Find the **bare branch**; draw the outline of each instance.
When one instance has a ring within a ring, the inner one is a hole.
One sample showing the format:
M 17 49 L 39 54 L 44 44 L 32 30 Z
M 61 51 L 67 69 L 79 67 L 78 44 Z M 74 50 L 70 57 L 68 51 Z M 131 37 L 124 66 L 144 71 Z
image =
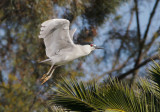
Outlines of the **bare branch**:
M 116 59 L 114 63 L 113 61 L 113 65 L 112 69 L 114 69 L 117 64 L 119 63 L 119 59 L 121 51 L 121 50 L 123 47 L 123 41 L 122 41 L 120 46 L 115 56 L 115 60 Z
M 147 52 L 151 47 L 157 38 L 159 35 L 160 37 L 160 27 L 153 35 L 152 39 L 146 46 L 145 50 L 142 54 L 144 55 L 142 56 L 146 55 Z
M 126 65 L 128 62 L 133 56 L 133 54 L 131 54 L 124 63 L 115 68 L 113 68 L 113 69 L 106 72 L 96 78 L 96 80 L 98 80 L 105 76 L 107 74 L 109 74 L 115 71 L 117 71 L 121 69 L 126 66 Z
M 3 79 L 2 70 L 2 66 L 0 66 L 0 82 L 3 83 Z
M 127 27 L 126 34 L 127 36 L 129 31 L 133 18 L 133 10 L 131 10 L 131 16 Z
M 157 55 L 153 56 L 152 57 L 147 59 L 132 69 L 128 71 L 127 72 L 122 74 L 117 77 L 119 81 L 120 80 L 121 80 L 127 76 L 135 71 L 141 67 L 145 65 L 149 62 L 153 60 L 151 59 L 155 60 L 159 59 L 159 56 Z
M 140 28 L 139 15 L 138 3 L 137 0 L 134 0 L 135 4 L 136 15 L 137 29 L 137 34 L 139 46 L 139 49 L 138 56 L 135 63 L 134 67 L 135 67 L 140 63 L 141 59 L 140 60 L 141 56 L 141 55 L 143 47 L 141 44 L 141 33 Z M 133 76 L 137 74 L 136 70 L 133 74 Z
M 146 28 L 143 39 L 142 43 L 142 47 L 143 46 L 147 37 L 150 26 L 154 15 L 157 7 L 160 0 L 156 0 L 156 2 L 150 15 L 150 16 L 147 27 Z
M 155 11 L 158 5 L 159 1 L 160 0 L 156 0 L 156 2 L 154 6 L 149 19 L 148 24 L 146 28 L 146 30 L 143 38 L 142 41 L 138 41 L 140 42 L 139 47 L 138 57 L 137 57 L 134 68 L 136 68 L 138 66 L 142 59 L 143 58 L 142 51 L 144 47 L 144 44 L 146 40 L 147 36 L 151 23 L 153 17 L 155 13 Z M 137 75 L 138 71 L 134 71 L 133 74 L 133 81 L 136 75 Z M 137 4 L 137 0 L 134 0 L 136 4 Z
M 139 43 L 140 45 L 141 34 L 140 27 L 139 16 L 139 12 L 137 0 L 134 0 L 135 4 L 136 16 L 137 30 L 137 35 Z

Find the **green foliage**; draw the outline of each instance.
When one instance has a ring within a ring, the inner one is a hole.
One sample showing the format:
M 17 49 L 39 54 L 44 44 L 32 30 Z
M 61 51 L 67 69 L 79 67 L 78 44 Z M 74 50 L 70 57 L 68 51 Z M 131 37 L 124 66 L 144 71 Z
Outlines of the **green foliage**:
M 1 90 L 0 89 L 1 94 L 0 97 L 1 95 L 0 102 L 0 111 L 3 112 L 28 112 L 35 109 L 40 111 L 41 110 L 42 110 L 43 105 L 39 102 L 34 103 L 34 106 L 33 103 L 30 103 L 33 101 L 36 94 L 31 90 L 33 89 L 28 88 L 25 84 L 19 83 L 19 81 L 14 75 L 10 74 L 9 75 L 9 80 L 8 78 L 9 83 L 8 84 L 4 83 L 0 86 Z
M 60 84 L 56 84 L 57 89 L 55 90 L 56 92 L 57 93 L 51 96 L 49 101 L 50 105 L 56 105 L 68 109 L 72 111 L 99 111 L 114 112 L 112 111 L 119 112 L 157 112 L 160 108 L 160 89 L 156 78 L 154 77 L 159 77 L 159 71 L 160 73 L 159 64 L 155 62 L 154 63 L 154 68 L 153 65 L 149 71 L 149 76 L 155 78 L 147 79 L 139 79 L 139 81 L 136 86 L 134 90 L 130 88 L 129 88 L 128 84 L 119 81 L 115 79 L 114 80 L 110 79 L 105 82 L 107 83 L 96 83 L 98 82 L 88 83 L 84 84 L 83 82 L 77 82 L 77 80 L 69 80 L 63 79 Z
M 107 17 L 107 15 L 112 14 L 110 13 L 115 13 L 116 8 L 124 1 L 120 0 L 90 0 L 90 4 L 86 4 L 85 12 L 83 16 L 83 17 L 87 19 L 89 23 L 90 24 L 98 26 L 102 24 L 103 22 L 104 24 L 104 22 Z
M 151 66 L 151 69 L 148 70 L 151 75 L 150 76 L 151 79 L 157 84 L 158 84 L 158 87 L 160 87 L 160 65 L 154 61 L 154 65 Z
M 77 111 L 79 111 L 83 108 L 84 110 L 89 111 L 97 110 L 94 105 L 91 104 L 91 103 L 93 99 L 93 92 L 92 90 L 96 91 L 96 86 L 95 84 L 93 88 L 93 85 L 84 86 L 83 82 L 78 83 L 76 82 L 78 81 L 74 80 L 69 81 L 64 79 L 63 82 L 63 83 L 55 85 L 60 88 L 57 91 L 58 93 L 56 97 L 54 97 L 54 94 L 51 101 L 56 102 L 56 104 L 58 104 L 62 105 L 67 108 Z

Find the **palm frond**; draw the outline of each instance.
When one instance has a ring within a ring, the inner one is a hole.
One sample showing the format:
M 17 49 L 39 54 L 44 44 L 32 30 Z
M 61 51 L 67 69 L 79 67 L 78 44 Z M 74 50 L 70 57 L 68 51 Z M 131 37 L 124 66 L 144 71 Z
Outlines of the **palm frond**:
M 157 110 L 160 110 L 160 104 L 158 98 L 160 94 L 159 94 L 155 88 L 155 84 L 154 86 L 153 83 L 148 79 L 144 79 L 140 78 L 139 81 L 138 88 L 139 86 L 139 91 L 141 94 L 139 96 L 142 104 L 143 103 L 145 104 L 143 108 L 144 109 L 148 111 L 149 112 L 157 112 Z
M 159 88 L 160 86 L 160 65 L 154 61 L 153 60 L 154 64 L 153 66 L 152 64 L 150 69 L 148 69 L 149 73 L 149 75 L 151 79 L 154 83 L 158 84 Z
M 83 110 L 88 111 L 97 111 L 98 109 L 91 103 L 93 98 L 92 91 L 94 87 L 94 90 L 96 90 L 96 85 L 92 86 L 93 85 L 84 86 L 83 82 L 78 83 L 76 80 L 71 80 L 69 81 L 65 79 L 63 79 L 62 83 L 58 84 L 55 85 L 59 88 L 55 91 L 59 94 L 55 95 L 52 95 L 50 102 L 51 104 L 55 103 L 56 105 L 60 105 L 65 108 L 75 111 L 79 111 Z
M 149 79 L 147 79 L 147 82 L 141 84 L 141 85 L 145 85 L 146 86 L 142 88 L 146 88 L 156 96 L 158 100 L 159 99 L 160 101 L 160 66 L 157 62 L 153 61 L 154 64 L 150 66 L 152 67 L 146 70 L 148 70 Z
M 106 82 L 108 83 L 104 83 L 98 84 L 100 83 L 95 82 L 84 84 L 83 82 L 79 82 L 76 80 L 71 79 L 71 80 L 64 79 L 58 84 L 56 84 L 57 88 L 56 90 L 57 94 L 51 96 L 50 104 L 53 104 L 68 109 L 66 110 L 77 111 L 95 111 L 116 112 L 157 112 L 157 110 L 160 110 L 160 80 L 160 67 L 157 63 L 153 63 L 156 64 L 150 69 L 149 70 L 149 74 L 151 78 L 152 79 L 139 79 L 139 83 L 137 84 L 136 89 L 132 90 L 128 85 L 121 82 L 115 79 L 107 79 Z
M 56 95 L 52 95 L 51 97 L 50 104 L 55 104 L 59 106 L 59 105 L 70 110 L 75 111 L 107 111 L 128 112 L 147 112 L 148 108 L 147 108 L 144 106 L 148 103 L 143 101 L 142 100 L 140 96 L 140 93 L 136 93 L 132 90 L 130 90 L 128 86 L 125 86 L 124 88 L 124 84 L 116 80 L 112 80 L 108 83 L 105 85 L 100 85 L 95 82 L 87 84 L 82 83 L 84 82 L 79 82 L 79 83 L 75 80 L 68 80 L 64 79 L 60 84 L 57 84 L 58 89 L 56 89 L 57 93 Z
M 138 112 L 140 109 L 139 105 L 140 103 L 138 100 L 138 98 L 134 91 L 129 88 L 128 86 L 124 86 L 124 84 L 121 84 L 123 83 L 116 80 L 111 80 L 110 83 L 109 83 L 106 85 L 105 86 L 102 91 L 103 91 L 103 95 L 98 95 L 101 96 L 103 100 L 104 98 L 105 104 L 106 102 L 106 107 L 103 108 L 106 109 L 115 109 L 122 110 L 126 112 Z
M 58 106 L 52 106 L 51 109 L 53 112 L 66 112 L 65 109 L 62 108 Z

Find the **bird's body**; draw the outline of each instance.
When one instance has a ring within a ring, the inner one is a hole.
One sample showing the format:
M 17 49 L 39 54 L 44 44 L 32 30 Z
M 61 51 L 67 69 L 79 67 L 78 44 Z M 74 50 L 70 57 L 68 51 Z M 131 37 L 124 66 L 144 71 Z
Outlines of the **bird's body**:
M 69 48 L 63 49 L 58 52 L 57 53 L 57 54 L 51 57 L 50 57 L 52 61 L 53 64 L 58 65 L 63 65 L 78 58 L 89 54 L 91 52 L 88 50 L 84 50 L 87 45 L 82 47 L 79 46 L 81 45 L 74 45 L 74 46 Z M 68 52 L 69 51 L 71 52 Z
M 97 48 L 99 48 L 92 44 L 90 45 L 83 45 L 74 44 L 73 39 L 74 31 L 75 33 L 76 29 L 70 30 L 69 29 L 69 21 L 65 19 L 54 19 L 43 22 L 41 25 L 41 29 L 39 38 L 43 38 L 46 49 L 46 55 L 50 58 L 43 61 L 42 62 L 48 63 L 52 65 L 50 69 L 46 75 L 45 73 L 41 79 L 42 80 L 42 84 L 46 82 L 51 76 L 53 73 L 55 68 L 59 66 L 63 65 L 80 57 L 88 55 L 92 51 Z
M 51 59 L 47 59 L 41 62 L 46 62 L 51 64 L 52 66 L 53 64 L 56 65 L 60 66 L 65 64 L 76 59 L 87 55 L 90 54 L 90 50 L 87 49 L 89 45 L 86 45 L 82 47 L 79 45 L 75 45 L 72 47 L 68 48 L 57 51 L 56 54 L 51 57 L 49 58 Z M 68 52 L 69 51 L 71 52 Z

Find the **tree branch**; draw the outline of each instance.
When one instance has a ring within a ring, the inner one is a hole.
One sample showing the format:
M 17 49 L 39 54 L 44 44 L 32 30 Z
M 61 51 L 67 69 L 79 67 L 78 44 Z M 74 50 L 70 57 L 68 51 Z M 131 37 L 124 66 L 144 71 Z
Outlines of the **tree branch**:
M 143 46 L 147 37 L 150 26 L 154 15 L 157 7 L 160 0 L 156 0 L 156 2 L 150 15 L 149 19 L 148 24 L 145 31 L 142 43 L 142 47 Z
M 138 56 L 135 63 L 134 67 L 135 67 L 140 63 L 141 59 L 141 55 L 143 47 L 141 44 L 141 35 L 140 28 L 139 17 L 139 13 L 138 4 L 137 0 L 134 0 L 135 4 L 136 15 L 137 27 L 137 34 L 139 46 L 139 49 Z M 133 75 L 134 76 L 138 73 L 136 70 L 133 74 Z M 134 77 L 133 78 L 134 81 Z M 132 82 L 131 81 L 131 83 L 132 83 Z
M 125 62 L 117 67 L 110 70 L 97 77 L 96 80 L 98 80 L 105 76 L 107 74 L 109 74 L 115 71 L 117 71 L 123 68 L 124 66 L 125 68 L 125 66 L 131 58 L 132 57 L 134 53 L 130 55 Z
M 146 55 L 147 52 L 151 47 L 157 38 L 159 35 L 160 37 L 160 27 L 153 35 L 152 40 L 147 44 L 145 49 L 143 53 L 142 52 L 143 56 Z
M 113 62 L 113 66 L 112 68 L 113 70 L 118 63 L 119 63 L 119 59 L 122 47 L 123 47 L 123 41 L 122 41 L 120 46 L 115 56 L 115 60 L 116 59 L 114 63 Z
M 141 67 L 145 65 L 149 62 L 153 60 L 155 60 L 159 59 L 159 56 L 157 55 L 153 56 L 152 57 L 147 59 L 132 69 L 128 71 L 127 72 L 122 74 L 117 77 L 119 79 L 117 80 L 122 80 L 124 78 L 135 71 Z
M 3 83 L 3 78 L 1 70 L 0 71 L 0 82 Z
M 0 82 L 3 83 L 3 79 L 2 70 L 2 66 L 0 66 Z
M 126 36 L 127 36 L 132 22 L 133 18 L 133 10 L 131 10 L 131 15 L 127 28 L 126 32 Z
M 155 11 L 158 5 L 159 1 L 160 0 L 156 0 L 156 2 L 154 6 L 150 16 L 149 19 L 148 24 L 146 28 L 146 30 L 143 38 L 142 41 L 138 41 L 140 42 L 139 47 L 138 57 L 137 57 L 134 68 L 136 68 L 138 66 L 142 59 L 143 58 L 142 51 L 144 47 L 144 46 L 148 33 L 151 23 L 153 17 L 155 13 Z M 133 74 L 133 81 L 131 83 L 133 82 L 136 75 L 137 75 L 138 71 L 134 71 Z M 136 4 L 137 4 L 137 0 L 134 0 Z M 139 36 L 138 37 L 140 40 Z
M 134 0 L 135 4 L 136 16 L 137 30 L 137 34 L 139 43 L 140 45 L 141 34 L 140 27 L 139 16 L 139 12 L 137 0 Z

